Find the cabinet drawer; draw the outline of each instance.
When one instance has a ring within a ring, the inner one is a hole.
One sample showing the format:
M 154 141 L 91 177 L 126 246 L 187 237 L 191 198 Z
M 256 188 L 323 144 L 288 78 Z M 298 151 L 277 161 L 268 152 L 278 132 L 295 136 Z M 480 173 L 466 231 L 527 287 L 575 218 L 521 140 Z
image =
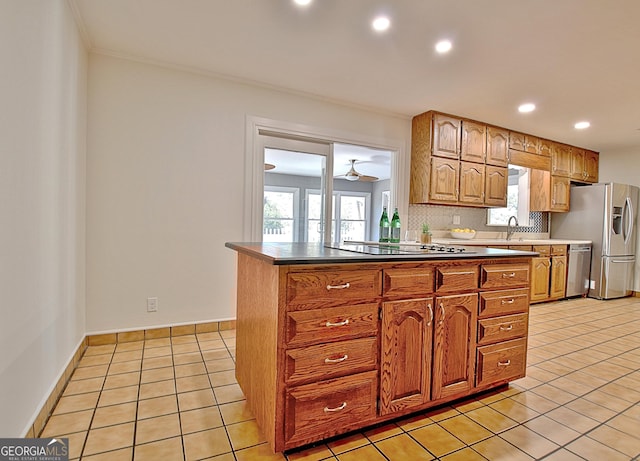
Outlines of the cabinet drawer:
M 386 296 L 421 296 L 432 293 L 434 289 L 434 272 L 433 268 L 424 269 L 414 268 L 408 269 L 389 269 L 383 271 L 383 294 Z
M 365 338 L 311 346 L 286 351 L 286 380 L 289 384 L 329 379 L 375 369 L 377 364 L 377 337 Z
M 285 412 L 285 432 L 286 444 L 305 443 L 347 431 L 352 428 L 362 427 L 367 420 L 373 420 L 376 415 L 377 381 L 377 372 L 374 371 L 296 387 L 289 390 L 286 395 Z
M 288 307 L 294 309 L 304 309 L 317 307 L 348 304 L 351 302 L 373 300 L 381 295 L 381 270 L 340 270 L 338 271 L 323 271 L 293 272 L 288 274 L 287 285 L 287 299 Z
M 523 313 L 528 311 L 529 303 L 529 289 L 521 289 L 519 290 L 508 290 L 485 292 L 480 293 L 479 317 L 482 318 L 522 312 Z
M 488 346 L 482 346 L 477 349 L 477 363 L 476 386 L 482 386 L 503 381 L 516 379 L 524 376 L 526 368 L 526 339 L 518 339 Z
M 538 252 L 540 256 L 549 256 L 551 253 L 551 246 L 547 245 L 534 245 L 533 247 L 533 251 Z
M 516 314 L 511 315 L 478 320 L 478 345 L 485 345 L 526 336 L 528 328 L 528 314 Z
M 478 286 L 479 266 L 471 265 L 466 266 L 448 267 L 442 267 L 436 268 L 436 292 L 438 293 L 460 291 L 468 291 L 476 289 Z
M 482 265 L 481 288 L 493 288 L 517 286 L 526 286 L 529 282 L 529 264 L 498 264 L 494 265 Z
M 567 254 L 567 246 L 565 245 L 552 245 L 551 248 L 551 255 L 554 256 L 563 256 Z
M 292 347 L 350 339 L 360 337 L 377 335 L 378 327 L 379 307 L 377 303 L 350 306 L 289 312 L 287 316 L 286 329 L 287 346 Z

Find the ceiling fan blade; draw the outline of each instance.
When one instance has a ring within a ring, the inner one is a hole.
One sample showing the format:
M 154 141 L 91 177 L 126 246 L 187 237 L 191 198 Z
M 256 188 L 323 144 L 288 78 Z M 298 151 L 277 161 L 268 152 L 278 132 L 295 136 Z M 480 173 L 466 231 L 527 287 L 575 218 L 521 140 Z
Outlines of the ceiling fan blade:
M 271 170 L 275 168 L 275 165 L 269 163 L 265 163 L 264 166 L 264 170 L 266 171 Z
M 360 181 L 367 182 L 372 182 L 377 181 L 380 179 L 377 177 L 366 175 L 359 174 L 359 176 L 358 180 Z

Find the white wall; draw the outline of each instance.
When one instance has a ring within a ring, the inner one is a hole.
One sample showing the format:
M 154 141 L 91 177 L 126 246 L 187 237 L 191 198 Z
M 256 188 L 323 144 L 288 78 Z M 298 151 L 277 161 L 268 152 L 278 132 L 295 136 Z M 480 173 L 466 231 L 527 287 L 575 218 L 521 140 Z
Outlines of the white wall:
M 614 182 L 634 185 L 640 187 L 640 151 L 620 150 L 601 153 L 599 157 L 599 182 Z M 634 281 L 634 292 L 640 292 L 640 258 L 636 258 Z M 636 249 L 636 254 L 640 254 L 640 231 L 637 232 Z M 638 219 L 636 229 L 640 224 L 640 219 Z M 636 215 L 640 214 L 640 210 L 636 210 Z
M 86 86 L 87 56 L 65 0 L 21 0 L 0 2 L 0 55 L 3 59 L 0 77 L 0 340 L 0 437 L 22 437 L 85 334 L 84 277 Z
M 91 332 L 141 328 L 151 326 L 235 318 L 235 253 L 223 246 L 226 241 L 242 240 L 244 158 L 247 117 L 259 117 L 384 139 L 401 140 L 409 153 L 410 120 L 365 111 L 268 89 L 101 55 L 91 54 L 89 62 L 89 119 L 87 173 L 87 328 Z M 159 311 L 151 314 L 146 312 L 146 297 L 159 297 Z

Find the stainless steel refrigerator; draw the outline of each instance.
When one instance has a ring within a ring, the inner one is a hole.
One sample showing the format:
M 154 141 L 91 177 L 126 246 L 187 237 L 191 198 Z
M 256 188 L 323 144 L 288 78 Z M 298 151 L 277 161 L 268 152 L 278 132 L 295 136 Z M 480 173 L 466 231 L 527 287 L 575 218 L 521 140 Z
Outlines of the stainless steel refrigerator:
M 636 243 L 636 213 L 638 203 L 639 187 L 614 183 L 601 183 L 597 184 L 571 187 L 570 204 L 570 213 L 554 213 L 551 222 L 551 238 L 592 240 L 591 271 L 588 296 L 600 299 L 618 298 L 630 295 L 633 291 Z

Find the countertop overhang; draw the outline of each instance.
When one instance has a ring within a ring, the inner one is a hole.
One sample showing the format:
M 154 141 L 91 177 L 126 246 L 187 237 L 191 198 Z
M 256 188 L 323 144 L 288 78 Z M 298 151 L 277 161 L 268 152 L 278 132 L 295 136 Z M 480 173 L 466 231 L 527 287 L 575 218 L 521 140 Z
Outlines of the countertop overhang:
M 539 254 L 535 252 L 504 249 L 482 248 L 472 248 L 470 253 L 437 253 L 380 255 L 364 254 L 327 247 L 319 243 L 278 243 L 256 242 L 228 242 L 224 245 L 231 249 L 276 265 L 350 263 L 410 261 L 450 260 L 459 259 L 480 259 L 510 257 L 533 257 Z M 467 246 L 458 240 L 454 243 L 459 246 Z

